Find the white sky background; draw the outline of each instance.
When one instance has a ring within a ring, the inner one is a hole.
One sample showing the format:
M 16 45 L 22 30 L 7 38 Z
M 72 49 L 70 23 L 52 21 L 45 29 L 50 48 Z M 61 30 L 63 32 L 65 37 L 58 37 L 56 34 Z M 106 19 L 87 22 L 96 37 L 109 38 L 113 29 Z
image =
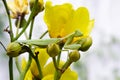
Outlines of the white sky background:
M 120 8 L 120 0 L 50 0 L 53 1 L 54 4 L 61 4 L 66 2 L 69 2 L 72 3 L 75 8 L 79 7 L 79 6 L 84 6 L 88 8 L 90 13 L 90 17 L 92 19 L 94 18 L 95 19 L 95 26 L 91 34 L 92 37 L 93 37 L 93 41 L 94 42 L 92 48 L 90 49 L 90 51 L 94 50 L 96 48 L 96 46 L 99 46 L 100 43 L 99 44 L 101 36 L 103 36 L 104 39 L 103 40 L 105 40 L 105 41 L 111 41 L 109 40 L 111 35 L 116 36 L 120 40 L 120 37 L 119 36 L 120 36 L 120 9 L 119 8 Z M 90 67 L 90 70 L 89 71 L 90 74 L 88 75 L 89 76 L 89 80 L 114 80 L 113 77 L 111 76 L 111 71 L 110 71 L 113 67 L 116 67 L 116 65 L 120 67 L 120 64 L 119 65 L 117 63 L 120 63 L 120 61 L 115 63 L 114 61 L 108 59 L 105 59 L 105 60 L 109 60 L 106 64 L 104 64 L 106 67 L 103 67 L 103 64 L 101 64 L 99 63 L 100 61 L 97 58 L 94 57 L 94 55 L 96 55 L 97 53 L 94 54 L 89 54 L 89 55 L 92 55 L 93 57 L 89 58 L 89 61 L 88 62 L 90 62 L 88 65 Z M 38 37 L 40 34 L 37 33 L 41 33 L 45 31 L 45 28 L 44 27 L 45 27 L 45 24 L 43 22 L 42 18 L 40 17 L 40 15 L 38 17 L 36 21 L 38 24 L 35 24 L 36 27 L 34 29 L 35 32 L 37 32 L 34 34 L 34 38 Z M 8 79 L 10 77 L 8 76 L 8 69 L 3 68 L 3 66 L 0 65 L 0 80 L 10 80 Z M 100 78 L 98 79 L 97 74 L 99 75 L 99 78 L 100 76 L 107 76 L 107 78 L 106 79 Z M 40 26 L 42 28 L 42 31 L 39 30 L 38 28 Z M 7 66 L 7 62 L 4 62 L 5 64 L 2 65 Z M 0 60 L 0 63 L 2 63 L 2 61 Z M 91 65 L 90 63 L 93 63 L 93 65 Z M 6 71 L 3 71 L 3 70 L 6 70 Z M 40 18 L 42 19 L 40 20 Z M 107 55 L 109 55 L 108 53 Z M 95 58 L 93 59 L 93 57 Z M 38 24 L 40 24 L 38 25 Z M 45 0 L 46 1 L 46 0 Z M 84 56 L 85 57 L 85 56 Z M 108 57 L 107 57 L 108 58 Z M 120 69 L 119 69 L 120 70 Z M 96 76 L 96 77 L 95 77 Z

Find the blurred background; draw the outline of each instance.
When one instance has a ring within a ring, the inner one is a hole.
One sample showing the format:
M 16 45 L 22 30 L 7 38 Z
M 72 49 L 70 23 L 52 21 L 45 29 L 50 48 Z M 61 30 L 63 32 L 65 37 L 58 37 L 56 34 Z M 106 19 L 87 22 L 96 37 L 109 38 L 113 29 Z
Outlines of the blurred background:
M 53 3 L 56 4 L 61 4 L 67 2 L 72 3 L 75 9 L 80 6 L 84 6 L 88 8 L 90 13 L 90 18 L 93 19 L 94 17 L 95 21 L 95 25 L 94 28 L 91 33 L 91 35 L 93 39 L 93 44 L 92 46 L 87 52 L 81 53 L 82 55 L 81 59 L 76 63 L 75 62 L 72 66 L 73 70 L 76 70 L 79 75 L 79 80 L 120 80 L 120 55 L 119 57 L 120 51 L 119 53 L 120 47 L 120 24 L 120 4 L 120 0 L 53 0 Z M 6 46 L 10 42 L 9 35 L 3 31 L 8 25 L 8 21 L 7 17 L 2 1 L 0 0 L 0 41 Z M 0 44 L 0 80 L 9 80 L 8 60 L 8 56 L 6 56 L 6 53 L 3 47 Z M 37 17 L 37 18 L 34 30 L 33 38 L 36 38 L 41 35 L 40 34 L 44 32 L 46 28 L 46 26 L 43 20 L 43 13 L 40 13 Z M 16 79 L 18 73 L 15 66 L 14 67 L 14 71 L 17 73 L 14 73 Z M 40 30 L 41 27 L 41 32 Z

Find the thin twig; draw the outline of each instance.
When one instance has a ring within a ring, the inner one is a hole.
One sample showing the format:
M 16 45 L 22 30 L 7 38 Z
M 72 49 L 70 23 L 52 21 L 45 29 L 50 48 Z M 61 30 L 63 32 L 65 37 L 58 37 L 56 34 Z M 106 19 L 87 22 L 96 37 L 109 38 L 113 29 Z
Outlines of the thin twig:
M 48 30 L 46 30 L 40 37 L 41 40 L 48 32 Z
M 0 43 L 6 52 L 7 52 L 7 50 L 1 41 L 0 42 Z

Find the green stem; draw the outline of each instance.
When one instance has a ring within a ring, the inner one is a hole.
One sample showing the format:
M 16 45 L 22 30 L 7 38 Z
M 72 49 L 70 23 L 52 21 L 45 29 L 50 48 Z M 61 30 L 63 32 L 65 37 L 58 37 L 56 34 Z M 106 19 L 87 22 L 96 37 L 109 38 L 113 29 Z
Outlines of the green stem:
M 33 38 L 32 37 L 33 28 L 34 22 L 34 18 L 33 18 L 31 23 L 29 35 L 29 39 Z
M 27 64 L 24 70 L 23 71 L 22 73 L 21 71 L 20 80 L 24 80 L 26 74 L 30 66 L 32 61 L 32 57 L 35 58 L 33 53 L 29 47 L 25 46 L 24 45 L 24 49 L 26 49 L 26 50 L 29 54 L 29 59 Z
M 25 68 L 21 74 L 20 76 L 20 80 L 24 80 L 26 74 L 31 64 L 32 60 L 31 53 L 29 53 L 29 59 L 27 64 Z
M 10 14 L 7 4 L 6 0 L 2 0 L 4 4 L 8 17 L 10 29 L 10 36 L 12 42 L 13 40 L 13 34 L 12 25 L 11 21 Z
M 59 65 L 61 54 L 61 52 L 60 52 L 57 58 L 57 65 Z
M 48 32 L 48 30 L 46 30 L 40 37 L 39 39 L 42 39 Z
M 10 12 L 9 12 L 6 0 L 2 0 L 6 10 L 8 17 L 10 29 L 10 35 L 11 43 L 13 40 L 13 36 L 12 25 L 10 16 Z M 10 80 L 13 80 L 13 58 L 11 57 L 9 57 L 9 74 Z
M 68 59 L 66 63 L 65 63 L 61 69 L 62 70 L 56 69 L 56 70 L 54 78 L 54 80 L 60 80 L 60 79 L 62 75 L 71 64 L 72 62 Z
M 13 80 L 13 58 L 11 57 L 9 57 L 9 74 L 10 80 Z
M 51 58 L 53 59 L 53 63 L 56 71 L 54 76 L 54 80 L 59 80 L 62 74 L 59 68 L 58 67 L 58 63 L 57 65 L 56 58 L 55 57 Z
M 60 59 L 61 55 L 61 50 L 59 54 L 58 53 L 57 62 L 57 66 L 59 66 Z M 62 47 L 59 48 L 62 50 Z
M 57 66 L 56 58 L 54 57 L 52 57 L 54 65 L 56 70 L 58 69 L 58 64 Z
M 36 5 L 38 1 L 39 0 L 36 0 L 34 5 L 32 9 L 32 11 L 29 18 L 27 22 L 24 26 L 22 30 L 13 40 L 14 41 L 18 39 L 24 32 L 27 28 L 30 22 L 33 18 L 36 11 L 35 12 L 36 8 Z
M 64 65 L 63 65 L 62 69 L 62 73 L 64 73 L 66 69 L 70 66 L 72 62 L 68 59 Z
M 54 78 L 54 80 L 60 80 L 62 73 L 60 70 L 56 70 Z
M 17 26 L 16 35 L 17 36 L 18 35 L 20 26 L 21 20 L 22 19 L 21 16 L 18 16 L 18 20 L 17 24 L 16 28 Z
M 18 61 L 18 57 L 16 57 L 15 60 L 16 66 L 19 72 L 20 73 L 21 73 L 21 69 L 20 65 Z
M 39 74 L 39 78 L 42 79 L 43 77 L 41 67 L 38 59 L 38 55 L 37 54 L 35 58 L 34 58 L 36 62 L 38 68 Z

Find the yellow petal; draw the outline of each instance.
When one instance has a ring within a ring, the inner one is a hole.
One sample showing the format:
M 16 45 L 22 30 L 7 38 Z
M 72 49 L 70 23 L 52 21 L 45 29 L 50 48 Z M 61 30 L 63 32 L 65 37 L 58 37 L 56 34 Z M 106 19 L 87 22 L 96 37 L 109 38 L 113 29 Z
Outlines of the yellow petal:
M 43 5 L 44 1 L 43 3 L 43 0 L 39 0 L 38 3 L 39 1 L 39 5 Z
M 88 35 L 89 35 L 92 30 L 93 29 L 95 20 L 94 19 L 89 21 L 88 29 L 88 33 L 85 34 Z
M 49 57 L 49 55 L 47 53 L 46 49 L 37 48 L 35 51 L 35 52 L 39 51 L 39 53 L 38 57 L 41 67 L 42 68 L 43 68 L 47 61 Z
M 49 31 L 51 37 L 62 37 L 66 35 L 66 30 L 63 28 L 65 28 L 67 23 L 71 20 L 72 17 L 70 17 L 74 15 L 73 14 L 74 11 L 71 4 L 66 3 L 66 4 L 52 6 L 51 2 L 47 2 L 46 4 L 45 11 L 44 19 L 48 27 L 48 31 Z
M 89 17 L 89 13 L 87 9 L 88 8 L 82 7 L 80 7 L 75 11 L 73 19 L 70 25 L 69 23 L 70 28 L 71 27 L 68 31 L 70 33 L 76 31 L 74 30 L 79 30 L 84 34 L 88 33 Z M 67 29 L 66 28 L 66 30 L 67 30 Z
M 12 13 L 12 15 L 11 13 L 12 18 L 17 18 L 17 16 L 22 14 L 25 13 L 23 14 L 28 14 L 28 0 L 14 0 L 13 2 L 9 1 L 7 2 L 9 10 L 10 9 Z
M 50 62 L 48 65 L 47 64 L 43 70 L 43 77 L 44 75 L 43 80 L 54 80 L 53 79 L 54 77 L 53 76 L 55 72 L 55 70 L 53 62 Z M 60 80 L 78 80 L 78 76 L 76 72 L 70 70 L 70 68 L 69 68 L 62 74 L 64 75 L 62 75 Z M 60 66 L 58 67 L 62 67 L 62 66 L 64 63 L 65 62 L 60 62 Z M 51 79 L 49 79 L 49 78 L 50 78 Z
M 43 78 L 42 80 L 54 80 L 54 75 L 48 75 L 44 77 Z
M 62 75 L 60 80 L 78 80 L 78 74 L 75 72 L 70 70 L 66 70 L 63 75 Z
M 46 51 L 46 49 L 36 48 L 35 52 L 39 52 L 38 56 L 39 62 L 41 66 L 42 70 L 47 61 L 49 57 L 49 56 Z M 39 74 L 37 66 L 35 61 L 33 59 L 31 65 L 30 69 L 33 75 L 37 77 Z
M 78 74 L 77 76 L 76 72 L 70 71 L 65 72 L 61 77 L 60 80 L 78 80 Z M 54 80 L 54 74 L 49 74 L 51 75 L 48 75 L 42 78 L 44 79 L 41 80 Z
M 53 62 L 50 62 L 50 63 L 46 65 L 43 69 L 43 76 L 45 76 L 49 75 L 54 74 L 55 70 Z
M 33 76 L 30 70 L 30 68 L 27 72 L 24 80 L 32 80 Z M 24 57 L 22 60 L 22 69 L 23 71 L 26 66 L 26 61 Z
M 16 4 L 19 9 L 20 10 L 24 10 L 25 7 L 28 6 L 28 1 L 26 0 L 14 0 L 15 6 Z
M 8 4 L 8 8 L 14 13 L 16 13 L 16 6 L 14 2 L 12 2 L 8 1 L 7 4 Z
M 46 65 L 43 69 L 43 76 L 50 75 L 50 74 L 54 74 L 55 72 L 55 68 L 53 62 L 50 62 L 50 63 Z M 59 65 L 59 68 L 61 68 L 64 63 L 62 60 Z M 70 68 L 66 69 L 69 70 L 70 70 Z
M 21 4 L 21 12 L 27 14 L 28 14 L 28 0 L 19 0 L 22 1 Z

